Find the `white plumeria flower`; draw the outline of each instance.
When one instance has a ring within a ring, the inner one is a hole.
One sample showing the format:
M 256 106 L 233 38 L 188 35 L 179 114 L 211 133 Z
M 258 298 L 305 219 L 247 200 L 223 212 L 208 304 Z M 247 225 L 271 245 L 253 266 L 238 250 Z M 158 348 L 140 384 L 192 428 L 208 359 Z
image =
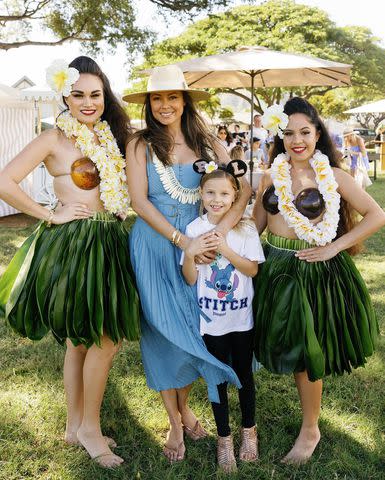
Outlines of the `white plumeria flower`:
M 205 170 L 206 174 L 211 173 L 216 170 L 218 169 L 218 165 L 213 161 L 210 161 L 209 163 L 205 165 Z
M 261 118 L 262 124 L 266 129 L 277 135 L 282 139 L 283 137 L 283 131 L 287 126 L 288 122 L 288 118 L 287 114 L 285 114 L 283 110 L 283 106 L 275 104 L 267 108 Z
M 46 69 L 46 80 L 48 85 L 55 91 L 59 93 L 66 97 L 70 95 L 72 85 L 77 81 L 80 75 L 78 70 L 72 67 L 68 67 L 68 63 L 64 60 L 60 59 L 55 61 Z

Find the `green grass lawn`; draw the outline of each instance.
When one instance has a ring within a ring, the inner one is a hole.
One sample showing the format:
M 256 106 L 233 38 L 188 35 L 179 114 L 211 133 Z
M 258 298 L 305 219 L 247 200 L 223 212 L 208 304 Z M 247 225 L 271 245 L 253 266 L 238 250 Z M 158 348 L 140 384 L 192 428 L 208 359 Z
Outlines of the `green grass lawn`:
M 113 471 L 105 471 L 91 462 L 83 449 L 76 447 L 67 447 L 61 440 L 65 423 L 65 405 L 62 381 L 63 349 L 50 336 L 37 343 L 17 337 L 3 321 L 0 326 L 0 479 L 15 480 L 27 479 L 58 480 L 147 479 L 151 480 L 178 479 L 200 480 L 217 478 L 215 459 L 215 427 L 203 382 L 196 382 L 191 396 L 193 408 L 211 434 L 208 438 L 196 443 L 186 439 L 187 454 L 184 462 L 170 466 L 162 455 L 162 447 L 167 429 L 167 419 L 157 394 L 146 387 L 138 343 L 125 343 L 115 360 L 109 379 L 102 414 L 103 429 L 106 434 L 114 437 L 120 446 L 115 451 L 125 459 L 125 465 Z M 385 342 L 383 336 L 379 342 L 377 352 L 369 361 L 367 366 L 343 377 L 326 379 L 320 425 L 322 438 L 311 461 L 306 465 L 298 468 L 281 465 L 280 459 L 290 448 L 299 430 L 301 419 L 300 407 L 292 378 L 272 375 L 262 369 L 255 377 L 257 392 L 257 421 L 260 440 L 260 461 L 256 464 L 241 464 L 238 474 L 230 478 L 261 480 L 269 479 L 352 480 L 383 480 L 385 476 Z M 385 228 L 366 242 L 366 251 L 355 259 L 368 285 L 375 305 L 383 335 L 385 327 L 385 259 L 384 255 L 385 233 Z M 33 228 L 5 228 L 0 225 L 0 274 L 17 248 Z M 231 389 L 230 402 L 236 443 L 238 447 L 239 416 L 236 391 Z M 381 176 L 368 191 L 385 207 L 385 176 Z

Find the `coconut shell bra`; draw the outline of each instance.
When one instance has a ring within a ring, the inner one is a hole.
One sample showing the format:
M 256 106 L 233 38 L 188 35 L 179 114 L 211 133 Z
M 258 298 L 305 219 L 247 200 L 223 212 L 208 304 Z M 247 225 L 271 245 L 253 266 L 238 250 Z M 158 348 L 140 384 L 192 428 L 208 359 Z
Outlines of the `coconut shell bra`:
M 100 179 L 98 170 L 95 164 L 87 157 L 83 157 L 73 162 L 71 166 L 71 177 L 75 185 L 79 188 L 85 190 L 90 190 L 96 187 L 100 184 Z
M 309 219 L 314 219 L 320 216 L 325 211 L 325 203 L 320 192 L 317 188 L 307 188 L 299 192 L 294 202 L 295 206 L 300 213 Z M 278 198 L 275 192 L 274 185 L 270 185 L 264 192 L 262 198 L 262 203 L 265 210 L 272 215 L 279 213 L 278 204 Z

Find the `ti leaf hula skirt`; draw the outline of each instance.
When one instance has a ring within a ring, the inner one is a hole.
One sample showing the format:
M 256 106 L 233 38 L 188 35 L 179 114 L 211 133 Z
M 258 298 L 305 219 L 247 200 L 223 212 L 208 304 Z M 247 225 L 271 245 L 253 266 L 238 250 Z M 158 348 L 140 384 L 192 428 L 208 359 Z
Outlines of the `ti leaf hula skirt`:
M 329 374 L 340 375 L 365 364 L 367 356 L 372 355 L 378 331 L 378 325 L 366 285 L 348 253 L 343 251 L 328 261 L 309 263 L 298 259 L 295 255 L 296 251 L 311 247 L 306 241 L 289 239 L 273 235 L 269 232 L 266 245 L 266 260 L 257 276 L 254 301 L 255 321 L 255 356 L 271 372 L 281 374 L 306 371 L 310 380 L 315 381 Z
M 133 275 L 126 246 L 127 231 L 124 225 L 111 214 L 99 212 L 89 219 L 73 221 L 65 224 L 48 227 L 43 221 L 17 252 L 0 280 L 0 315 L 6 317 L 14 330 L 20 334 L 33 340 L 40 340 L 50 330 L 58 342 L 63 344 L 68 337 L 75 346 L 82 344 L 89 348 L 92 344 L 100 345 L 101 336 L 105 334 L 116 343 L 122 339 L 137 340 L 139 336 L 139 303 L 133 280 Z

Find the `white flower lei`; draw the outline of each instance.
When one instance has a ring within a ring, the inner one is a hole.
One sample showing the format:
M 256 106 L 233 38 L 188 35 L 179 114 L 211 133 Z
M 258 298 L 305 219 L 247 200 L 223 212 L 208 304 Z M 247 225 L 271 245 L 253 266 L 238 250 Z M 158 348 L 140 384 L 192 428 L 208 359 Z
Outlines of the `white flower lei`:
M 278 206 L 279 210 L 289 227 L 293 228 L 298 238 L 317 245 L 322 246 L 332 241 L 336 235 L 339 219 L 340 196 L 337 191 L 338 185 L 335 180 L 334 175 L 327 156 L 316 150 L 309 162 L 315 172 L 318 188 L 325 202 L 325 212 L 322 220 L 315 225 L 311 223 L 309 219 L 300 213 L 296 208 L 293 202 L 294 198 L 292 191 L 292 184 L 290 172 L 289 156 L 284 153 L 279 155 L 275 158 L 271 167 L 271 174 L 276 194 L 278 198 Z
M 96 166 L 99 172 L 100 180 L 100 198 L 106 210 L 111 213 L 127 212 L 129 205 L 129 199 L 125 171 L 125 161 L 118 147 L 115 139 L 107 122 L 99 120 L 94 126 L 94 130 L 99 140 L 100 145 L 95 144 L 94 135 L 86 125 L 81 123 L 68 112 L 64 112 L 56 121 L 57 126 L 63 131 L 67 138 L 76 137 L 75 146 L 80 149 L 82 153 L 85 157 L 89 157 Z
M 199 187 L 195 188 L 187 188 L 182 186 L 178 180 L 172 167 L 173 166 L 165 166 L 157 157 L 153 151 L 153 156 L 152 160 L 154 164 L 155 169 L 158 174 L 162 184 L 165 190 L 173 199 L 178 201 L 183 204 L 195 204 L 200 200 Z

